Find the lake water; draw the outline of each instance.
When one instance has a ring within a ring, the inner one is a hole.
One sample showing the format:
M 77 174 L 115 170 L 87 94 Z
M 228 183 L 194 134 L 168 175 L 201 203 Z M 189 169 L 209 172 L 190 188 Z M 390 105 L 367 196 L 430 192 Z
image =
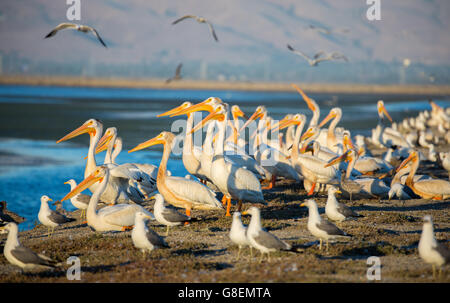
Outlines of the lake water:
M 258 105 L 264 104 L 274 119 L 278 119 L 289 113 L 304 113 L 308 118 L 312 116 L 305 103 L 296 92 L 288 93 L 225 91 L 133 89 L 64 87 L 0 86 L 0 200 L 8 201 L 8 208 L 27 218 L 20 226 L 21 230 L 32 228 L 36 220 L 40 205 L 40 197 L 45 194 L 56 200 L 61 199 L 70 189 L 64 182 L 72 178 L 79 182 L 83 179 L 85 163 L 89 140 L 86 135 L 59 144 L 55 142 L 90 118 L 96 118 L 102 121 L 105 129 L 115 125 L 124 141 L 124 150 L 117 159 L 118 164 L 129 162 L 159 164 L 161 153 L 161 147 L 156 147 L 129 154 L 125 151 L 153 137 L 163 130 L 171 130 L 171 124 L 176 118 L 156 118 L 157 115 L 186 101 L 197 103 L 211 96 L 220 97 L 225 103 L 238 104 L 249 117 Z M 321 108 L 321 119 L 325 117 L 331 108 L 338 106 L 342 108 L 343 116 L 340 125 L 351 130 L 353 135 L 360 133 L 366 135 L 370 134 L 370 129 L 377 125 L 376 100 L 383 99 L 394 121 L 399 121 L 407 116 L 416 116 L 419 111 L 430 109 L 427 96 L 388 96 L 311 94 Z M 167 168 L 175 175 L 185 176 L 186 172 L 179 156 L 172 156 Z M 450 99 L 435 98 L 436 103 L 443 106 L 450 106 Z M 62 206 L 69 211 L 74 209 L 70 202 L 65 201 Z M 96 159 L 98 163 L 103 163 L 104 154 L 99 154 Z

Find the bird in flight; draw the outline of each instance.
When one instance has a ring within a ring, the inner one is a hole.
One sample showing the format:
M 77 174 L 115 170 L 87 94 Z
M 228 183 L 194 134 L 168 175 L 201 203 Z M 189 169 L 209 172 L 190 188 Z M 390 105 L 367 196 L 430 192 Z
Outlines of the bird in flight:
M 324 27 L 321 27 L 313 25 L 310 24 L 307 29 L 315 30 L 316 31 L 323 34 L 328 35 L 333 34 L 331 33 L 345 34 L 349 32 L 350 31 L 348 28 L 344 28 L 328 29 Z
M 49 38 L 55 36 L 58 31 L 66 29 L 74 29 L 84 33 L 87 33 L 92 32 L 100 42 L 105 48 L 107 47 L 103 40 L 101 38 L 96 29 L 86 25 L 82 25 L 71 23 L 61 23 L 53 29 L 50 33 L 45 36 L 45 38 Z
M 178 65 L 176 69 L 175 74 L 173 77 L 166 80 L 166 83 L 170 83 L 172 81 L 176 80 L 180 80 L 182 78 L 181 73 L 182 63 L 178 64 Z
M 193 15 L 186 15 L 172 22 L 172 25 L 176 24 L 181 21 L 186 19 L 191 18 L 195 19 L 196 21 L 200 23 L 204 23 L 208 24 L 210 30 L 216 42 L 218 42 L 219 41 L 212 24 L 206 19 L 202 17 L 200 17 Z
M 302 52 L 294 49 L 293 47 L 288 44 L 287 43 L 287 48 L 291 51 L 300 56 L 306 59 L 310 65 L 311 66 L 317 66 L 318 63 L 323 61 L 327 61 L 343 59 L 344 61 L 348 62 L 348 58 L 344 55 L 338 52 L 326 53 L 324 51 L 320 51 L 318 52 L 311 58 Z

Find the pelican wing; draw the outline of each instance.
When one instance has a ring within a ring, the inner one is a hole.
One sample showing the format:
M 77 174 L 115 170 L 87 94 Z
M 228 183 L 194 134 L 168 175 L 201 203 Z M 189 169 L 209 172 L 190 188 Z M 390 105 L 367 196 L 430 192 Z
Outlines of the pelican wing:
M 120 226 L 130 226 L 134 225 L 135 219 L 135 214 L 137 211 L 141 211 L 141 207 L 137 205 L 125 204 L 118 204 L 112 206 L 106 207 L 99 210 L 98 215 L 102 217 L 104 221 L 108 224 Z
M 318 175 L 326 177 L 332 179 L 336 177 L 337 172 L 335 168 L 331 166 L 329 167 L 323 167 L 328 163 L 325 161 L 310 155 L 304 155 L 306 154 L 302 155 L 299 155 L 299 157 L 296 161 L 309 170 L 313 171 L 314 172 Z
M 168 176 L 166 179 L 166 185 L 173 193 L 181 198 L 194 203 L 211 205 L 212 206 L 223 209 L 222 205 L 215 197 L 216 194 L 210 189 L 199 182 L 192 180 L 187 179 L 180 177 Z
M 450 195 L 450 182 L 444 180 L 436 179 L 427 179 L 429 180 L 424 180 L 417 182 L 414 183 L 414 187 L 418 190 L 422 192 L 439 195 Z
M 62 30 L 68 28 L 76 28 L 77 26 L 76 24 L 70 23 L 61 23 L 53 29 L 50 33 L 45 36 L 45 38 L 48 38 L 54 36 L 60 30 Z
M 179 23 L 179 22 L 189 18 L 192 18 L 197 19 L 197 16 L 193 15 L 186 15 L 172 22 L 173 25 Z

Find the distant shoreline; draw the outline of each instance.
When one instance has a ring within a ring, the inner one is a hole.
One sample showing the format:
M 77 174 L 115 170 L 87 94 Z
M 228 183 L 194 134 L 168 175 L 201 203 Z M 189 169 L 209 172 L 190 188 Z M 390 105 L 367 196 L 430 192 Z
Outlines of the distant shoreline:
M 241 82 L 184 80 L 173 82 L 166 84 L 165 80 L 157 79 L 107 78 L 101 78 L 58 76 L 8 76 L 2 75 L 0 78 L 0 85 L 20 85 L 43 86 L 66 86 L 89 87 L 124 88 L 170 89 L 177 90 L 227 90 L 250 91 L 283 92 L 295 92 L 294 88 L 288 82 Z M 296 82 L 305 92 L 312 93 L 359 94 L 391 94 L 435 96 L 450 96 L 450 85 L 401 85 L 397 84 L 389 85 L 369 84 L 325 83 L 300 83 Z

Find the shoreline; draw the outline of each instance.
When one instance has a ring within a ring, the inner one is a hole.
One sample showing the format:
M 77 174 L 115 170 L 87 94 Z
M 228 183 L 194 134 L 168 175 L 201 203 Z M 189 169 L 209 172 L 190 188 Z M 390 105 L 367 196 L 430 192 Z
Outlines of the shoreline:
M 63 87 L 72 86 L 78 87 L 119 88 L 154 89 L 181 90 L 226 90 L 249 91 L 276 92 L 296 92 L 289 82 L 242 82 L 182 80 L 166 84 L 164 80 L 160 79 L 142 78 L 108 78 L 57 76 L 9 76 L 2 75 L 0 78 L 0 85 L 19 85 L 42 86 L 59 86 Z M 345 94 L 372 94 L 405 95 L 444 96 L 450 96 L 450 85 L 417 85 L 399 84 L 391 85 L 369 84 L 329 83 L 295 83 L 308 93 Z

